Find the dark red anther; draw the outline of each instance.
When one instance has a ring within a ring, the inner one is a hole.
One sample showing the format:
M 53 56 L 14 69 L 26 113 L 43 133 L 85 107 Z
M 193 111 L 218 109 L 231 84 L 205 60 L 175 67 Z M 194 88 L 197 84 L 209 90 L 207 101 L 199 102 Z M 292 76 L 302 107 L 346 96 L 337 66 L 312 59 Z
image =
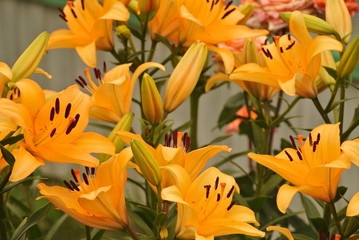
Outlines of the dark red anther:
M 283 49 L 284 48 L 280 47 L 280 52 L 283 53 Z
M 303 160 L 303 158 L 301 152 L 297 150 L 297 154 L 299 159 L 302 160 Z
M 297 148 L 294 138 L 290 135 L 289 137 L 293 147 L 296 148 Z
M 107 72 L 107 68 L 105 60 L 103 63 L 103 73 L 105 74 Z
M 173 132 L 173 147 L 177 147 L 178 139 L 178 131 L 176 130 L 174 131 Z
M 229 199 L 232 194 L 234 190 L 234 185 L 233 185 L 227 195 L 227 199 L 228 197 Z
M 215 5 L 218 4 L 219 0 L 216 0 Z
M 83 10 L 85 10 L 85 7 L 84 0 L 81 0 L 82 11 Z
M 228 9 L 231 4 L 232 6 L 233 0 L 232 0 L 228 2 L 225 7 L 224 10 L 227 10 Z
M 86 174 L 84 172 L 82 175 L 83 179 L 87 186 L 88 184 L 89 186 L 89 182 Z
M 75 79 L 75 82 L 78 84 L 83 88 L 85 87 L 82 83 L 82 82 L 77 79 Z
M 318 133 L 317 136 L 316 144 L 319 144 L 320 138 L 320 133 Z
M 94 175 L 96 170 L 95 168 L 91 168 L 91 174 Z
M 74 190 L 79 191 L 80 191 L 80 190 L 76 184 L 71 180 L 70 179 L 70 183 Z
M 206 198 L 209 198 L 209 196 L 211 185 L 204 185 L 204 188 L 206 188 Z
M 217 201 L 216 199 L 217 202 L 220 201 L 220 197 L 221 197 L 219 193 L 217 193 Z
M 297 42 L 293 41 L 291 44 L 286 47 L 286 50 L 288 50 L 292 48 L 295 44 Z
M 232 208 L 235 203 L 235 201 L 232 201 L 230 205 L 227 207 L 227 211 L 228 211 Z
M 262 46 L 262 51 L 267 58 L 268 58 L 268 53 L 267 55 L 266 48 L 265 50 Z
M 67 118 L 68 118 L 69 115 L 71 110 L 71 105 L 72 107 L 71 103 L 68 103 L 67 107 L 66 105 L 65 113 L 64 117 Z
M 215 190 L 217 190 L 219 183 L 219 178 L 218 175 L 215 181 Z
M 291 162 L 292 160 L 293 162 L 293 159 L 291 155 L 285 150 L 286 151 L 284 151 L 287 156 Z
M 90 168 L 86 166 L 85 165 L 85 170 L 87 175 L 91 174 L 90 173 Z
M 211 12 L 214 6 L 214 0 L 212 0 L 212 4 L 211 5 L 210 10 Z
M 53 137 L 54 136 L 56 132 L 56 128 L 55 128 L 51 131 L 50 136 L 51 137 Z
M 267 49 L 267 53 L 269 58 L 272 59 L 273 59 L 271 52 L 270 53 L 269 49 Z
M 71 8 L 71 11 L 75 19 L 76 17 L 77 19 L 77 16 L 73 8 Z
M 309 135 L 309 143 L 311 147 L 313 145 L 312 136 L 310 132 Z
M 291 41 L 291 35 L 289 34 L 287 34 L 288 40 Z
M 71 173 L 74 180 L 78 183 L 78 180 L 76 175 L 73 169 L 71 169 Z
M 56 108 L 52 107 L 50 113 L 50 121 L 53 121 L 54 119 L 55 113 L 55 109 Z
M 74 188 L 65 180 L 64 179 L 64 183 L 69 190 L 74 191 Z
M 234 11 L 235 11 L 236 8 L 234 8 L 228 11 L 223 15 L 221 19 L 223 19 L 227 17 L 229 15 Z
M 81 82 L 84 86 L 87 86 L 87 83 L 85 79 L 81 76 L 78 77 Z
M 67 21 L 66 17 L 60 14 L 57 15 L 64 20 L 66 23 Z
M 312 151 L 315 152 L 317 147 L 317 142 L 315 142 L 313 143 L 313 147 Z
M 56 98 L 55 103 L 55 110 L 56 114 L 59 114 L 60 110 L 60 103 L 59 98 Z

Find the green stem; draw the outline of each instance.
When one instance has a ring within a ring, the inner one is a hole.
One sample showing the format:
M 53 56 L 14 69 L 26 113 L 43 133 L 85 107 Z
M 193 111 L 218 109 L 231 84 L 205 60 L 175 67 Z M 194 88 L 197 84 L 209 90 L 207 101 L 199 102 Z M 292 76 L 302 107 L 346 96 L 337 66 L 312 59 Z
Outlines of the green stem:
M 162 209 L 162 195 L 161 197 L 162 188 L 160 184 L 157 188 L 157 214 L 161 213 Z
M 141 47 L 141 57 L 142 63 L 144 63 L 146 59 L 145 58 L 145 44 L 146 40 L 147 24 L 147 19 L 142 26 L 142 32 Z
M 148 62 L 152 61 L 153 58 L 155 53 L 157 42 L 158 41 L 153 41 L 152 39 L 151 47 L 149 55 L 147 59 L 147 63 Z
M 132 50 L 133 54 L 134 53 L 138 52 L 136 50 L 136 48 L 132 37 L 130 35 L 129 40 L 130 46 Z
M 91 240 L 91 227 L 90 227 L 86 225 L 85 226 L 86 236 L 86 240 Z
M 342 237 L 343 235 L 343 233 L 341 224 L 339 219 L 337 215 L 337 213 L 334 202 L 332 201 L 328 203 L 331 211 L 332 213 L 333 218 L 335 222 L 338 232 Z
M 162 65 L 164 65 L 171 60 L 173 60 L 171 59 L 177 55 L 177 49 L 171 53 L 168 57 L 161 62 Z M 152 70 L 149 74 L 149 75 L 153 76 L 159 69 L 160 68 L 156 68 Z
M 355 224 L 357 220 L 355 218 L 357 217 L 349 217 L 349 219 L 348 223 L 344 232 L 344 236 L 342 237 L 346 238 L 350 236 L 355 230 Z
M 198 117 L 199 101 L 200 95 L 195 93 L 197 92 L 195 90 L 192 95 L 191 93 L 190 100 L 190 120 L 191 118 L 190 134 L 191 140 L 190 145 L 190 149 L 193 150 L 198 148 L 198 138 L 197 134 L 198 128 Z
M 291 110 L 301 98 L 300 96 L 297 96 L 284 112 L 278 117 L 274 120 L 272 121 L 271 125 L 272 127 L 276 127 L 283 119 Z
M 4 240 L 8 240 L 7 231 L 6 222 L 8 221 L 6 215 L 6 210 L 5 208 L 6 206 L 4 202 L 4 196 L 2 193 L 0 196 L 0 212 L 1 210 L 3 216 L 1 216 L 0 221 L 0 238 Z
M 341 139 L 342 141 L 346 140 L 354 129 L 359 126 L 359 118 L 356 119 L 356 120 L 352 122 L 348 129 L 343 133 Z
M 339 124 L 340 129 L 340 133 L 344 132 L 343 131 L 344 113 L 344 109 L 345 105 L 344 101 L 340 103 L 339 108 L 339 118 L 340 126 Z M 340 91 L 340 100 L 344 100 L 345 98 L 345 87 L 343 86 L 341 86 Z
M 325 123 L 329 123 L 330 124 L 331 122 L 327 114 L 320 103 L 318 98 L 316 97 L 312 99 L 313 102 L 315 106 L 319 112 L 325 122 Z
M 332 105 L 334 101 L 338 90 L 340 85 L 340 79 L 336 79 L 336 83 L 332 92 L 332 94 L 327 105 L 325 109 L 326 112 L 328 112 Z

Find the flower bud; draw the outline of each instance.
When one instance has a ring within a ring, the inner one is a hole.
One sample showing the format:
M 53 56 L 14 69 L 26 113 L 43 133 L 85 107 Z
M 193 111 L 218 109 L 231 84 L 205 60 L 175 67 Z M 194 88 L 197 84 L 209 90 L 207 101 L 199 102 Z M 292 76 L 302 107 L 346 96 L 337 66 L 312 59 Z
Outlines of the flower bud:
M 158 0 L 138 0 L 138 9 L 141 13 L 145 13 L 156 12 L 158 9 L 160 5 L 160 1 Z
M 185 101 L 187 97 L 191 94 L 195 87 L 207 58 L 207 52 L 208 52 L 206 44 L 198 41 L 195 41 L 191 46 L 179 62 L 172 73 L 167 86 L 165 94 L 164 103 L 164 110 L 168 113 L 173 111 L 181 104 Z
M 155 83 L 152 77 L 146 73 L 145 73 L 142 80 L 141 87 L 142 109 L 145 117 L 151 124 L 155 124 L 161 122 L 164 113 L 162 100 Z
M 47 32 L 42 32 L 28 47 L 17 60 L 11 69 L 13 74 L 12 79 L 12 81 L 17 81 L 17 80 L 29 78 L 36 70 L 42 58 L 46 51 L 47 43 L 48 43 L 49 35 Z
M 349 44 L 347 48 L 344 52 L 341 59 L 337 69 L 338 77 L 343 78 L 347 76 L 352 73 L 355 69 L 357 65 L 359 60 L 358 55 L 359 57 L 359 36 L 355 36 L 357 37 Z
M 147 181 L 155 186 L 160 186 L 161 182 L 161 174 L 160 169 L 158 163 L 154 157 L 153 157 L 149 151 L 139 140 L 133 139 L 131 142 L 131 147 L 134 157 L 135 161 L 139 168 L 142 174 Z
M 116 31 L 115 32 L 117 37 L 123 41 L 128 41 L 126 40 L 130 39 L 131 35 L 131 31 L 130 30 L 126 25 L 122 24 L 123 25 L 120 25 L 116 27 Z
M 111 132 L 108 137 L 114 144 L 116 148 L 116 151 L 114 152 L 118 153 L 122 150 L 124 146 L 124 141 L 115 133 L 122 130 L 125 131 L 130 131 L 132 126 L 133 117 L 133 113 L 129 113 L 131 112 L 124 114 L 116 125 Z
M 305 23 L 309 31 L 313 33 L 327 35 L 331 35 L 335 33 L 336 32 L 333 26 L 331 25 L 327 22 L 322 19 L 315 16 L 310 15 L 306 14 L 303 14 Z M 285 21 L 289 22 L 292 12 L 282 12 L 284 13 L 280 13 L 280 15 Z
M 350 41 L 352 30 L 352 23 L 350 14 L 344 0 L 326 0 L 326 21 L 334 27 L 334 28 L 341 38 L 342 41 L 346 43 Z
M 239 7 L 240 12 L 244 15 L 244 19 L 243 17 L 238 23 L 239 24 L 245 24 L 247 20 L 251 17 L 255 7 L 254 6 L 254 5 L 250 3 L 246 3 L 248 4 L 245 4 Z

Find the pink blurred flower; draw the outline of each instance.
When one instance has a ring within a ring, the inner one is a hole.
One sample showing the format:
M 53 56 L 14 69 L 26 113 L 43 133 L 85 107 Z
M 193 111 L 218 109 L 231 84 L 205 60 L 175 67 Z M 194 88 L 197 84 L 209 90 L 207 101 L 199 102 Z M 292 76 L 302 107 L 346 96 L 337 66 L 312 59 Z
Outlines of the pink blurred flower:
M 228 133 L 236 132 L 239 133 L 239 126 L 245 119 L 242 118 L 249 118 L 249 115 L 247 107 L 243 106 L 245 107 L 240 108 L 236 113 L 236 117 L 237 116 L 241 118 L 237 118 L 228 124 L 225 132 Z M 250 117 L 251 119 L 255 119 L 258 117 L 256 113 L 253 110 L 255 110 L 253 107 L 252 111 L 250 113 Z
M 351 15 L 352 16 L 353 16 L 359 11 L 359 7 L 357 1 L 355 0 L 345 0 L 346 5 Z M 313 0 L 314 3 L 314 7 L 323 12 L 325 12 L 325 4 L 326 0 Z

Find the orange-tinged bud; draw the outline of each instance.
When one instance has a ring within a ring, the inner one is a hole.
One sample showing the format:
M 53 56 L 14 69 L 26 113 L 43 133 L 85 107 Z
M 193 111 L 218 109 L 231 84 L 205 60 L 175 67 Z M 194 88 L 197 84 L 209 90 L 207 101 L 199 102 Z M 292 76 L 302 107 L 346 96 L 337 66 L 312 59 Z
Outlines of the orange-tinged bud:
M 156 12 L 158 9 L 160 5 L 160 1 L 158 0 L 138 0 L 138 9 L 141 13 L 145 13 Z
M 342 41 L 346 43 L 350 41 L 352 30 L 352 23 L 350 14 L 344 0 L 326 0 L 326 21 L 333 26 L 336 31 L 339 35 Z
M 157 161 L 156 160 L 149 151 L 139 140 L 135 139 L 134 138 L 131 142 L 131 147 L 134 157 L 135 161 L 139 168 L 142 174 L 147 181 L 155 186 L 160 186 L 162 178 L 161 175 L 160 169 Z
M 125 113 L 121 118 L 119 122 L 116 125 L 111 132 L 108 137 L 115 145 L 116 149 L 116 153 L 118 153 L 122 150 L 124 146 L 124 141 L 115 133 L 122 130 L 126 131 L 130 131 L 132 126 L 133 118 L 133 113 L 129 112 L 130 113 Z
M 152 77 L 149 75 L 145 73 L 142 80 L 141 87 L 142 109 L 145 117 L 151 124 L 155 124 L 161 122 L 162 119 L 164 114 L 163 105 L 162 100 L 155 83 Z
M 195 41 L 187 51 L 178 64 L 175 68 L 168 82 L 165 94 L 164 103 L 164 110 L 169 113 L 175 110 L 179 105 L 183 103 L 192 92 L 196 85 L 204 65 L 206 61 L 207 55 L 208 50 L 206 44 L 198 41 Z
M 17 60 L 13 66 L 11 70 L 12 70 L 13 77 L 12 75 L 12 81 L 17 81 L 17 80 L 29 78 L 37 69 L 38 65 L 39 65 L 42 58 L 46 51 L 47 43 L 48 43 L 49 35 L 47 32 L 43 32 L 33 41 Z
M 349 44 L 342 57 L 339 64 L 337 70 L 339 78 L 343 78 L 347 76 L 352 73 L 355 69 L 357 65 L 359 60 L 358 56 L 359 54 L 359 36 L 355 36 L 357 37 Z

